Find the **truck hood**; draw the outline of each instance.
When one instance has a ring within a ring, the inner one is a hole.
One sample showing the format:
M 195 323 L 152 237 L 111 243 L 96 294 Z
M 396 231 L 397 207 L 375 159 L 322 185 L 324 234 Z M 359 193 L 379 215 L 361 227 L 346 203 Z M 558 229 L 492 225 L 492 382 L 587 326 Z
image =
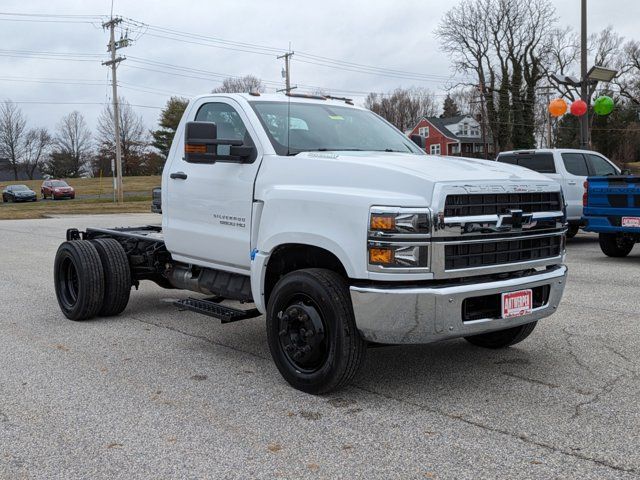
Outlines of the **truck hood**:
M 484 160 L 456 157 L 445 157 L 430 155 L 419 155 L 389 152 L 303 152 L 294 157 L 304 162 L 325 161 L 332 164 L 336 162 L 344 165 L 348 164 L 358 168 L 364 172 L 367 168 L 381 175 L 394 172 L 415 176 L 431 182 L 500 181 L 529 181 L 551 183 L 550 179 L 532 170 L 517 166 L 489 160 Z
M 383 152 L 306 152 L 293 156 L 264 156 L 255 187 L 255 199 L 267 200 L 274 195 L 296 202 L 313 198 L 318 202 L 334 196 L 335 202 L 350 205 L 362 204 L 368 209 L 370 205 L 422 206 L 434 205 L 448 193 L 494 193 L 532 191 L 560 191 L 560 184 L 534 171 L 521 167 L 490 161 L 462 158 Z

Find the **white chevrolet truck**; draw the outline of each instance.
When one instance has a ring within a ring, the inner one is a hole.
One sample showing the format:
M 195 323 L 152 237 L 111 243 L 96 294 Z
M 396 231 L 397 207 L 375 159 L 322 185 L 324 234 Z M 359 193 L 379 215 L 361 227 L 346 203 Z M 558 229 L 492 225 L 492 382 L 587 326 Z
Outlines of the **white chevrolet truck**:
M 229 322 L 265 315 L 268 345 L 278 370 L 293 387 L 309 393 L 329 392 L 348 383 L 362 364 L 368 344 L 408 344 L 462 338 L 479 347 L 503 348 L 525 340 L 540 320 L 556 311 L 564 289 L 567 271 L 564 265 L 566 221 L 564 203 L 559 184 L 531 170 L 502 163 L 425 155 L 420 138 L 409 139 L 383 119 L 345 99 L 293 95 L 219 94 L 195 97 L 186 108 L 162 174 L 162 226 L 70 229 L 55 258 L 55 290 L 63 314 L 74 321 L 119 314 L 126 308 L 131 288 L 148 279 L 163 287 L 193 291 L 199 294 L 176 302 L 177 306 Z

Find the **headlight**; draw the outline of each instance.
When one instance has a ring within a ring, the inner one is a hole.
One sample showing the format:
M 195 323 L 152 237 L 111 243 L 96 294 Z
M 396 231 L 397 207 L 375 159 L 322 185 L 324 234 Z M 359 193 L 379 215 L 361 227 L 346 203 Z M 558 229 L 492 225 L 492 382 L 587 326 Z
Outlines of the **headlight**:
M 430 210 L 425 208 L 381 207 L 377 206 L 370 209 L 367 250 L 369 270 L 380 272 L 409 272 L 416 273 L 429 271 L 430 225 Z
M 409 208 L 375 207 L 371 207 L 369 226 L 370 233 L 376 236 L 383 236 L 386 234 L 430 234 L 429 211 L 424 209 Z

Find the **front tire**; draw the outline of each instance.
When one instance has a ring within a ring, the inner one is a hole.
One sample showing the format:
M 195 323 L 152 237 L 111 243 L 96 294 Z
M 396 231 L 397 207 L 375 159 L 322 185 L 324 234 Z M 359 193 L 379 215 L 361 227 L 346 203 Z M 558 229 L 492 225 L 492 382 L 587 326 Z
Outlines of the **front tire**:
M 54 264 L 54 282 L 57 299 L 63 314 L 69 319 L 78 321 L 92 318 L 99 312 L 103 304 L 104 292 L 104 272 L 98 252 L 92 243 L 84 240 L 75 240 L 62 243 L 58 249 Z
M 537 325 L 537 321 L 520 326 L 488 333 L 464 337 L 468 342 L 476 346 L 492 349 L 499 349 L 511 346 L 521 342 L 531 334 Z
M 128 258 L 121 244 L 114 239 L 108 238 L 100 238 L 91 241 L 99 254 L 104 273 L 104 297 L 102 306 L 99 312 L 99 316 L 112 316 L 119 315 L 126 307 L 129 301 L 132 282 Z
M 286 275 L 277 282 L 270 296 L 267 311 L 267 335 L 270 351 L 277 368 L 288 383 L 296 389 L 313 394 L 327 393 L 345 385 L 355 376 L 365 357 L 366 344 L 357 330 L 347 284 L 343 277 L 332 271 L 314 268 L 295 271 Z

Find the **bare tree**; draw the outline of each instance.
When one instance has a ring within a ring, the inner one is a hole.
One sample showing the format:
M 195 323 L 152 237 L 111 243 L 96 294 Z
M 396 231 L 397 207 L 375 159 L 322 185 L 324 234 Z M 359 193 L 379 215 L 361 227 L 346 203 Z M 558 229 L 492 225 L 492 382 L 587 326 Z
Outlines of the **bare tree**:
M 13 102 L 6 100 L 0 106 L 0 157 L 4 157 L 8 159 L 14 174 L 14 179 L 18 181 L 20 166 L 22 160 L 24 145 L 24 138 L 26 134 L 26 121 L 21 111 Z
M 23 145 L 23 153 L 22 164 L 29 179 L 33 179 L 42 169 L 47 153 L 53 142 L 53 139 L 46 128 L 35 128 L 28 131 L 25 135 Z
M 142 117 L 136 113 L 132 106 L 125 99 L 119 98 L 119 106 L 122 154 L 124 175 L 140 175 L 146 171 L 145 162 L 150 158 L 147 154 L 151 142 L 150 135 L 144 125 Z M 114 126 L 112 108 L 110 104 L 105 106 L 98 119 L 97 134 L 98 152 L 94 160 L 94 174 L 101 170 L 105 172 L 110 171 L 111 161 L 114 157 L 115 147 L 115 130 Z
M 77 177 L 82 173 L 87 165 L 91 155 L 92 148 L 91 133 L 83 116 L 79 111 L 73 111 L 63 117 L 57 125 L 55 137 L 54 141 L 55 145 L 46 166 L 48 171 L 52 176 L 59 177 Z
M 617 60 L 616 67 L 619 71 L 619 75 L 614 81 L 620 91 L 620 95 L 635 105 L 640 105 L 640 42 L 635 40 L 631 40 L 624 44 L 621 54 Z
M 484 96 L 488 122 L 497 150 L 515 146 L 521 148 L 532 147 L 535 141 L 534 130 L 536 87 L 546 74 L 543 67 L 547 52 L 548 38 L 556 21 L 554 8 L 549 0 L 463 0 L 460 4 L 448 11 L 443 18 L 436 32 L 444 51 L 451 55 L 456 71 L 473 75 L 474 81 L 463 83 L 469 86 L 475 86 Z
M 212 93 L 240 93 L 261 92 L 265 92 L 265 87 L 260 79 L 252 75 L 247 75 L 243 77 L 231 77 L 224 79 L 221 86 L 212 90 Z
M 413 87 L 408 89 L 398 88 L 388 94 L 370 93 L 365 100 L 365 107 L 383 117 L 403 132 L 412 127 L 424 116 L 436 116 L 440 109 L 432 92 L 423 88 Z

